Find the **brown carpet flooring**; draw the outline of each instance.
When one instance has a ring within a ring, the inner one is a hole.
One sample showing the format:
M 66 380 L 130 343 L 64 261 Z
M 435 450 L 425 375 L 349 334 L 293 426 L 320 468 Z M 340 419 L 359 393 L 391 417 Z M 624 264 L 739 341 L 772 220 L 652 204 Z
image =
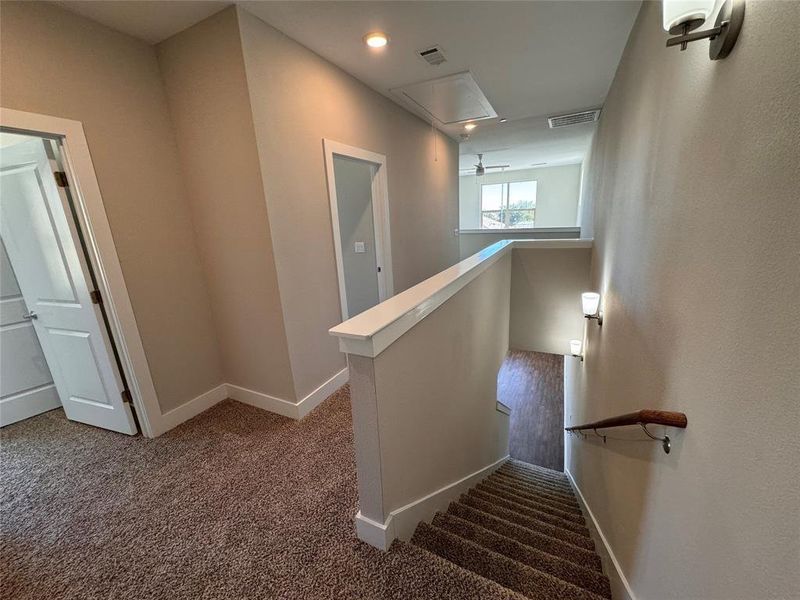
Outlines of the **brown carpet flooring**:
M 417 546 L 399 542 L 386 554 L 356 540 L 353 523 L 357 499 L 349 394 L 346 386 L 300 423 L 228 400 L 155 440 L 117 434 L 67 421 L 58 410 L 0 429 L 0 597 L 10 599 L 244 599 L 259 598 L 302 599 L 330 598 L 391 599 L 519 599 L 518 595 Z
M 511 456 L 519 460 L 563 472 L 564 459 L 563 368 L 563 356 L 544 353 L 521 351 L 510 351 L 501 367 L 498 377 L 498 399 L 511 408 L 509 438 L 509 451 Z

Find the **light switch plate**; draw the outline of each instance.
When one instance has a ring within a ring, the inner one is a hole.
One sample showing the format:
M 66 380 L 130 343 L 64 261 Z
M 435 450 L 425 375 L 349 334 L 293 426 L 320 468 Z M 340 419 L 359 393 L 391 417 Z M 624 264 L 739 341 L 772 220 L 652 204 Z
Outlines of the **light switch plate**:
M 357 253 L 364 253 L 366 252 L 365 247 L 365 242 L 361 241 L 356 241 L 354 244 L 354 252 Z

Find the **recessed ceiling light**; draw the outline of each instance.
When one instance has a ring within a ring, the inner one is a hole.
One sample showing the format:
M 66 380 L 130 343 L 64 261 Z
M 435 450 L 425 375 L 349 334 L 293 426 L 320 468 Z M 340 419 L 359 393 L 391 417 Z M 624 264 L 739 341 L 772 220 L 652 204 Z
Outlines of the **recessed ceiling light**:
M 474 123 L 470 123 L 472 122 L 465 124 L 464 129 L 467 131 L 471 131 L 478 126 Z
M 505 123 L 507 122 L 507 118 L 502 118 L 498 121 L 501 123 Z
M 369 47 L 374 48 L 380 48 L 386 46 L 388 43 L 388 37 L 385 33 L 378 31 L 372 32 L 364 36 L 364 41 Z

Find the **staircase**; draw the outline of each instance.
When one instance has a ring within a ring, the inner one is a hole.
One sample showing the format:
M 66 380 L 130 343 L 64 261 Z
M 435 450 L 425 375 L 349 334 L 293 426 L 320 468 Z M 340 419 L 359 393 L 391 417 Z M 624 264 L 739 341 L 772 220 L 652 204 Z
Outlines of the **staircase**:
M 411 543 L 528 598 L 545 600 L 559 600 L 612 598 L 609 581 L 602 571 L 602 566 L 569 481 L 563 473 L 512 459 L 449 506 L 447 513 L 437 513 L 431 524 L 421 522 L 411 539 Z

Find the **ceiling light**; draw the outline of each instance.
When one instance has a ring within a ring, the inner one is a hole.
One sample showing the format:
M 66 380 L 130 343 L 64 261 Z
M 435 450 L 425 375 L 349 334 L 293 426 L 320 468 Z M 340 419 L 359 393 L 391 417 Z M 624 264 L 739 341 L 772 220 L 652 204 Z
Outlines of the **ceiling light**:
M 471 131 L 476 128 L 477 125 L 474 123 L 467 123 L 466 125 L 465 123 L 464 129 L 467 131 Z
M 385 33 L 378 31 L 372 32 L 364 36 L 364 41 L 369 47 L 374 48 L 380 48 L 386 46 L 388 43 L 388 37 Z

